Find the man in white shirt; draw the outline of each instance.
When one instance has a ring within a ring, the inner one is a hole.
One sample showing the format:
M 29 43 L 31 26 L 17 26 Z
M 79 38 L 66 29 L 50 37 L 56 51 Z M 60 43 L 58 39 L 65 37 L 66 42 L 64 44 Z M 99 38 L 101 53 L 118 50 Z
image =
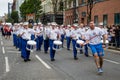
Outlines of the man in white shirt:
M 44 52 L 47 53 L 48 53 L 49 43 L 49 39 L 50 27 L 50 22 L 46 27 L 45 25 L 43 29 L 43 33 L 44 45 Z
M 71 32 L 71 25 L 67 25 L 67 29 L 65 30 L 65 34 L 67 42 L 67 50 L 71 50 L 70 49 L 71 37 L 70 38 Z
M 94 22 L 92 20 L 89 25 L 90 25 L 90 29 L 86 32 L 86 36 L 85 37 L 86 43 L 89 43 L 89 47 L 90 47 L 94 57 L 96 65 L 98 69 L 98 73 L 102 73 L 103 71 L 102 67 L 103 65 L 103 56 L 104 56 L 102 43 L 101 42 L 101 36 L 103 36 L 103 42 L 105 45 L 106 38 L 107 38 L 105 33 L 103 33 L 103 32 L 100 28 L 96 27 L 95 26 Z
M 54 22 L 51 27 L 52 27 L 52 28 L 49 34 L 49 39 L 50 51 L 50 55 L 51 61 L 55 61 L 54 56 L 55 58 L 55 52 L 56 52 L 53 48 L 53 42 L 58 39 L 58 35 L 60 38 L 59 33 L 57 29 L 55 29 L 56 25 Z
M 22 31 L 21 30 L 21 35 L 20 35 L 22 38 L 22 48 L 21 53 L 25 62 L 30 61 L 31 61 L 30 56 L 30 50 L 29 52 L 26 48 L 28 39 L 29 40 L 31 40 L 31 33 L 34 33 L 34 30 L 29 28 L 28 27 L 28 22 L 25 22 L 24 25 L 24 27 Z M 29 47 L 29 46 L 28 45 L 28 47 Z
M 59 30 L 60 32 L 62 44 L 62 48 L 64 43 L 65 32 L 64 25 L 61 25 Z
M 78 25 L 73 25 L 73 30 L 71 31 L 71 35 L 73 48 L 73 54 L 74 60 L 78 60 L 77 53 L 76 45 L 77 46 L 78 46 L 76 42 L 79 38 L 79 35 L 77 31 Z M 79 45 L 79 47 L 80 47 L 80 46 Z
M 86 30 L 86 29 L 83 23 L 81 23 L 78 30 L 79 38 L 81 40 L 83 40 L 83 38 L 81 37 L 85 36 Z M 88 54 L 88 45 L 86 45 L 88 44 L 84 45 L 84 54 L 86 57 L 90 56 Z M 81 49 L 80 51 L 81 55 L 83 52 Z

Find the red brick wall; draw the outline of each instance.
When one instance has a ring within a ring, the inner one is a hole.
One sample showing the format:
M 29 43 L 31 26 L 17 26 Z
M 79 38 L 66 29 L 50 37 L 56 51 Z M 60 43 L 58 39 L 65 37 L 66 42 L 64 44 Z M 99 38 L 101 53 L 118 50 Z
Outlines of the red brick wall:
M 110 25 L 114 24 L 114 13 L 120 13 L 120 0 L 105 0 L 107 1 L 100 2 L 95 4 L 93 9 L 92 16 L 92 20 L 94 20 L 94 16 L 97 15 L 98 15 L 98 21 L 101 22 L 103 21 L 103 15 L 106 14 L 108 15 L 108 25 Z M 84 7 L 79 7 L 79 16 L 80 14 L 79 18 L 81 21 L 82 15 L 81 17 L 82 12 L 86 12 L 87 9 L 86 6 L 82 6 Z M 71 9 L 69 11 L 68 9 L 65 13 L 66 16 L 70 16 L 68 15 L 69 13 L 71 17 L 72 15 L 73 17 L 73 13 Z M 87 17 L 84 17 L 85 22 L 84 22 L 86 25 L 87 21 Z M 70 20 L 68 17 L 66 20 L 65 18 L 65 24 L 66 22 L 66 21 Z

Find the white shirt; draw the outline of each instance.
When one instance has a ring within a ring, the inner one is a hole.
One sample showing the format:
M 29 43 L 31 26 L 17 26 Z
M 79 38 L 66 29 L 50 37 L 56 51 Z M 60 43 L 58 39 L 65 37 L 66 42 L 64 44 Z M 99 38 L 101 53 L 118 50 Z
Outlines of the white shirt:
M 77 28 L 76 30 L 72 30 L 71 33 L 71 35 L 72 39 L 77 40 L 75 39 L 79 39 L 79 36 Z
M 55 40 L 57 40 L 58 31 L 57 33 L 56 29 L 53 29 L 51 30 L 49 35 L 50 39 Z
M 24 29 L 23 28 L 22 33 L 24 32 L 24 33 L 21 37 L 24 39 L 30 40 L 31 38 L 31 34 L 34 33 L 34 30 L 29 28 L 28 29 Z
M 85 28 L 79 28 L 77 31 L 77 33 L 81 39 L 82 36 L 85 36 L 86 31 Z
M 89 29 L 86 33 L 85 35 L 85 39 L 91 41 L 88 43 L 94 45 L 102 43 L 101 42 L 101 36 L 105 35 L 104 34 L 102 30 L 100 28 L 96 27 L 95 26 L 94 30 Z
M 45 41 L 46 37 L 47 39 L 50 33 L 50 28 L 45 27 L 43 30 L 43 37 Z
M 59 30 L 61 35 L 65 34 L 64 33 L 64 29 L 63 28 L 59 28 L 61 29 Z
M 71 30 L 70 29 L 66 29 L 65 32 L 67 37 L 70 37 L 71 33 Z

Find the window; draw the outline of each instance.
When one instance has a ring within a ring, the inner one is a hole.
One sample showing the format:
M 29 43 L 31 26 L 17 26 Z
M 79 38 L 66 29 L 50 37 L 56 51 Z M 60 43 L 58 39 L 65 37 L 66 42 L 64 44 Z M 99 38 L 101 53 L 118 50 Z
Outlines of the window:
M 84 3 L 85 1 L 86 0 L 81 0 L 81 3 Z
M 85 0 L 80 0 L 80 6 L 85 6 L 86 5 L 85 2 L 86 4 Z
M 108 15 L 106 14 L 104 15 L 103 16 L 103 25 L 105 25 L 106 27 L 108 20 Z
M 96 16 L 98 15 L 94 16 L 94 22 L 97 27 L 98 25 L 98 16 Z
M 115 13 L 114 16 L 114 24 L 117 25 L 119 24 L 120 26 L 120 13 Z

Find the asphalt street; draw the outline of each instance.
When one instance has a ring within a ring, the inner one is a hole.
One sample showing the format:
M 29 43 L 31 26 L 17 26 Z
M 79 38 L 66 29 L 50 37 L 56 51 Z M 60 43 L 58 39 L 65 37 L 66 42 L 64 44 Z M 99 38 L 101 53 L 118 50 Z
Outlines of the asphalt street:
M 88 57 L 86 57 L 78 52 L 78 60 L 75 60 L 73 59 L 72 48 L 69 52 L 65 47 L 60 51 L 58 51 L 56 52 L 55 61 L 53 62 L 50 61 L 49 51 L 46 55 L 43 50 L 43 47 L 41 51 L 36 51 L 32 53 L 31 54 L 31 61 L 29 62 L 24 62 L 22 58 L 20 56 L 20 51 L 19 51 L 13 46 L 12 39 L 8 40 L 1 36 L 0 37 L 0 80 L 120 80 L 120 52 L 118 51 L 111 50 L 107 49 L 105 51 L 104 63 L 103 70 L 104 68 L 104 72 L 102 75 L 98 75 L 97 72 L 96 66 L 95 65 L 94 60 L 92 56 Z M 91 56 L 91 52 L 89 49 L 89 53 Z M 64 46 L 66 45 L 65 43 Z

